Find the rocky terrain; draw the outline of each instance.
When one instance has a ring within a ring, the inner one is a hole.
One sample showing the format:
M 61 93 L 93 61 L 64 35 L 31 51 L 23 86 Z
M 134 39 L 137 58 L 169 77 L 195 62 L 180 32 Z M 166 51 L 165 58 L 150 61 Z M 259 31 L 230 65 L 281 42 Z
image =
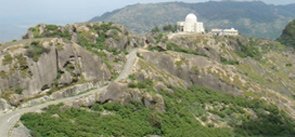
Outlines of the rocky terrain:
M 128 136 L 194 136 L 198 135 L 207 136 L 290 136 L 295 133 L 294 127 L 295 111 L 295 53 L 294 49 L 275 41 L 238 36 L 236 37 L 193 34 L 179 34 L 159 32 L 140 36 L 131 33 L 123 26 L 110 23 L 86 23 L 63 26 L 47 25 L 39 25 L 30 29 L 21 41 L 1 44 L 0 67 L 1 110 L 10 110 L 6 116 L 19 117 L 24 114 L 21 118 L 21 123 L 12 130 L 13 135 L 30 132 L 32 136 Z M 64 103 L 56 106 L 45 107 L 58 103 Z M 13 112 L 18 112 L 19 116 L 12 116 Z M 38 110 L 38 113 L 26 113 Z
M 209 31 L 213 28 L 222 28 L 222 29 L 234 27 L 240 31 L 242 35 L 256 37 L 260 38 L 275 39 L 280 35 L 282 30 L 288 22 L 295 18 L 294 14 L 295 4 L 283 5 L 269 5 L 259 1 L 210 1 L 209 2 L 191 3 L 175 2 L 144 4 L 138 4 L 127 6 L 121 9 L 115 10 L 93 18 L 90 22 L 101 21 L 109 21 L 126 25 L 130 30 L 141 33 L 151 31 L 154 27 L 167 25 L 170 24 L 174 25 L 178 21 L 182 21 L 188 13 L 193 13 L 197 15 L 199 21 L 204 22 L 205 28 Z
M 6 102 L 13 106 L 17 106 L 24 102 L 47 94 L 51 94 L 60 89 L 78 84 L 99 84 L 112 79 L 118 74 L 125 60 L 125 54 L 123 51 L 139 44 L 136 38 L 134 39 L 128 35 L 126 29 L 119 33 L 119 28 L 109 29 L 105 33 L 106 36 L 99 36 L 91 31 L 97 26 L 88 27 L 85 25 L 81 25 L 67 26 L 64 28 L 52 25 L 40 25 L 30 29 L 24 38 L 26 39 L 16 42 L 6 43 L 1 46 L 0 73 L 0 89 L 3 104 L 1 109 L 5 109 L 9 106 Z M 97 51 L 94 49 L 87 50 L 88 47 L 81 47 L 79 44 L 85 39 L 89 42 L 98 44 L 96 46 L 103 46 L 98 41 L 102 37 L 109 46 L 108 49 Z M 89 90 L 90 89 L 86 85 L 84 91 Z

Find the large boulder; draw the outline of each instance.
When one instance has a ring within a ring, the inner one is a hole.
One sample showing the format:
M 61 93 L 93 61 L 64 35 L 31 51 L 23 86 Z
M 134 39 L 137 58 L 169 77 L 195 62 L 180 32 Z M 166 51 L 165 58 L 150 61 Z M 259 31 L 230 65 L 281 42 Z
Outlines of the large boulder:
M 3 111 L 10 109 L 11 107 L 6 100 L 5 100 L 1 98 L 0 99 L 0 111 L 5 110 Z
M 115 82 L 111 83 L 105 91 L 100 95 L 99 102 L 104 103 L 111 101 L 111 102 L 113 101 L 121 103 L 127 103 L 133 101 L 141 101 L 141 92 L 137 90 L 129 89 L 126 84 L 122 83 Z
M 99 94 L 99 97 L 97 101 L 101 103 L 116 102 L 124 104 L 132 102 L 140 102 L 144 104 L 147 107 L 160 111 L 164 111 L 165 107 L 165 105 L 163 97 L 159 94 L 153 94 L 145 92 L 142 91 L 138 89 L 134 89 L 128 88 L 127 84 L 125 83 L 112 82 L 103 93 Z

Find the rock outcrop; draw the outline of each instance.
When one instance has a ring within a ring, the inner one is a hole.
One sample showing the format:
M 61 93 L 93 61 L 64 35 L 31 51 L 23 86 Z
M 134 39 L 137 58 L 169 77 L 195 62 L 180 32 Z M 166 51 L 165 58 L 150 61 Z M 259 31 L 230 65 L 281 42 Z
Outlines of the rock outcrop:
M 4 110 L 5 111 L 11 108 L 11 107 L 6 100 L 2 99 L 0 99 L 0 110 Z
M 1 97 L 14 106 L 18 106 L 24 102 L 50 94 L 63 88 L 74 85 L 78 83 L 84 83 L 88 82 L 95 83 L 103 83 L 111 80 L 115 78 L 121 70 L 123 65 L 126 60 L 124 55 L 131 49 L 144 45 L 144 38 L 129 33 L 126 28 L 120 25 L 108 23 L 90 23 L 86 24 L 78 24 L 62 26 L 50 25 L 38 25 L 29 29 L 23 40 L 15 42 L 3 44 L 0 48 L 0 89 Z M 65 97 L 59 93 L 68 94 L 64 92 L 60 92 L 53 95 L 53 98 Z
M 105 81 L 111 79 L 111 73 L 108 69 L 105 63 L 103 63 L 102 59 L 96 56 L 74 43 L 70 42 L 65 42 L 61 39 L 49 39 L 45 40 L 28 40 L 20 44 L 10 46 L 1 50 L 6 52 L 1 53 L 0 58 L 1 58 L 0 63 L 2 64 L 0 67 L 1 74 L 0 81 L 0 88 L 3 97 L 9 100 L 19 98 L 13 105 L 17 105 L 21 101 L 27 98 L 33 97 L 39 94 L 43 94 L 47 92 L 70 85 L 74 83 L 88 81 Z M 18 97 L 14 94 L 19 94 L 19 97 Z

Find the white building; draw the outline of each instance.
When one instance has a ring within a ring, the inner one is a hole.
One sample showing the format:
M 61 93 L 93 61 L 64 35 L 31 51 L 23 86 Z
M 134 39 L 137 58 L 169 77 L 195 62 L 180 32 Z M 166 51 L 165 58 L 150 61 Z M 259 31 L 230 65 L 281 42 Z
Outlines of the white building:
M 204 26 L 202 22 L 198 22 L 197 19 L 196 15 L 192 13 L 191 13 L 187 15 L 184 22 L 179 22 L 177 23 L 178 31 L 183 32 L 198 33 L 204 33 L 205 31 Z
M 235 36 L 239 35 L 239 31 L 233 28 L 229 29 L 212 29 L 211 32 L 213 35 L 222 36 Z

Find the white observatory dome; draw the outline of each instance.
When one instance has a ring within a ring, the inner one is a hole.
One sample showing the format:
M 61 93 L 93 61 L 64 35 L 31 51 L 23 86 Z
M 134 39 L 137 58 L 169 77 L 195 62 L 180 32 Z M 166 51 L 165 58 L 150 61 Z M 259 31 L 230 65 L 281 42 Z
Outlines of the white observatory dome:
M 185 22 L 197 22 L 197 18 L 195 14 L 191 13 L 187 15 L 185 19 Z

